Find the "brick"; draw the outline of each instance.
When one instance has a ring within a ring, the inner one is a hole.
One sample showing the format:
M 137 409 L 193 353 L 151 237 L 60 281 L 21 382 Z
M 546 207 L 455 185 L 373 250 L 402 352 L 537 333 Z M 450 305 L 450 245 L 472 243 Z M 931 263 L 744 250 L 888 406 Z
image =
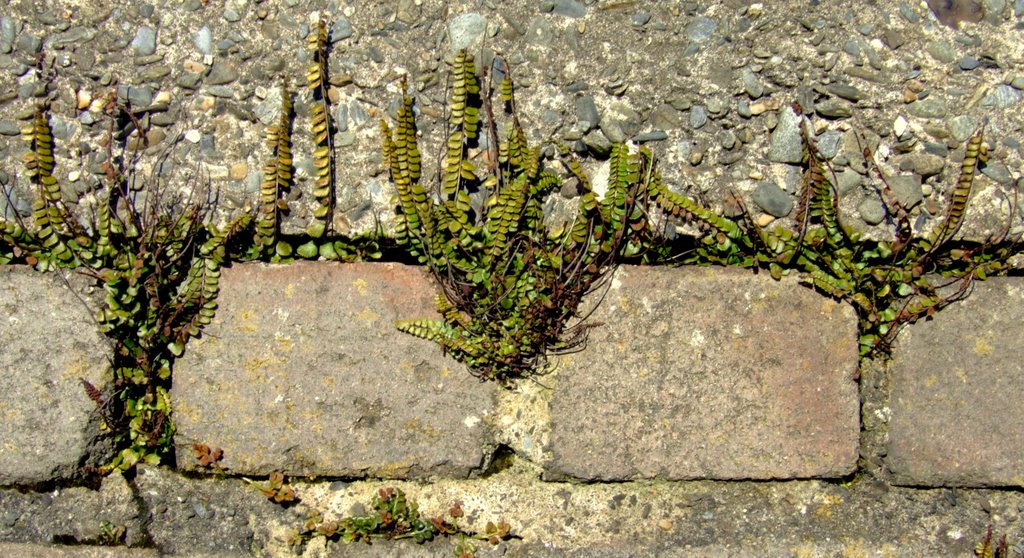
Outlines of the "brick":
M 858 455 L 857 331 L 855 314 L 850 307 L 823 297 L 789 279 L 780 282 L 742 270 L 715 268 L 674 269 L 623 267 L 616 274 L 609 292 L 591 319 L 605 324 L 591 332 L 587 350 L 563 358 L 550 382 L 554 383 L 550 405 L 551 423 L 547 477 L 592 480 L 663 479 L 778 479 L 843 476 L 853 471 Z
M 395 319 L 436 318 L 435 287 L 424 269 L 393 264 L 348 264 L 305 262 L 282 266 L 247 264 L 224 269 L 218 314 L 202 338 L 192 341 L 175 367 L 173 388 L 178 466 L 193 469 L 192 444 L 201 443 L 224 450 L 223 467 L 238 473 L 263 475 L 277 470 L 294 475 L 403 478 L 470 475 L 483 465 L 493 445 L 483 421 L 494 405 L 496 387 L 473 378 L 462 364 L 443 356 L 439 346 L 395 330 Z
M 1024 283 L 1018 278 L 998 278 L 975 284 L 972 295 L 936 314 L 933 319 L 912 324 L 900 333 L 892 364 L 891 418 L 887 464 L 897 483 L 911 485 L 946 486 L 1024 486 L 1024 446 L 1021 442 L 1024 429 L 1024 332 Z
M 6 318 L 0 322 L 0 417 L 0 485 L 31 485 L 75 476 L 100 430 L 98 422 L 94 420 L 96 405 L 87 397 L 79 378 L 86 379 L 100 388 L 108 366 L 109 348 L 96 327 L 90 309 L 67 287 L 84 288 L 84 281 L 73 273 L 62 271 L 70 277 L 68 285 L 54 273 L 44 274 L 24 266 L 0 266 L 0 305 Z

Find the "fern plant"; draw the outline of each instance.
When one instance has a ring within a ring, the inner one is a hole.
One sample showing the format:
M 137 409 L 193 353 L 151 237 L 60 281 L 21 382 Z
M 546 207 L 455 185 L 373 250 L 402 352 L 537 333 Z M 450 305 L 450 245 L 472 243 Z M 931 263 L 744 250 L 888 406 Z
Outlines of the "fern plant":
M 896 237 L 891 241 L 868 241 L 841 222 L 838 195 L 830 177 L 834 175 L 821 158 L 808 128 L 806 116 L 801 121 L 805 171 L 792 226 L 768 230 L 758 227 L 745 213 L 738 221 L 727 219 L 703 208 L 690 199 L 659 186 L 653 193 L 655 203 L 670 215 L 698 222 L 707 230 L 698 247 L 682 263 L 718 263 L 765 269 L 775 278 L 794 270 L 802 281 L 831 296 L 850 302 L 859 313 L 861 355 L 887 351 L 901 327 L 926 317 L 967 296 L 974 281 L 1005 270 L 1010 256 L 1017 252 L 1017 241 L 1008 238 L 1007 229 L 983 245 L 967 246 L 953 241 L 963 222 L 978 165 L 986 159 L 982 130 L 978 130 L 967 142 L 957 183 L 951 193 L 947 213 L 936 229 L 928 235 L 914 238 L 907 210 L 901 206 L 883 174 L 878 172 L 881 198 L 896 222 Z M 869 151 L 863 155 L 877 169 Z M 951 287 L 949 295 L 939 293 Z
M 597 287 L 622 255 L 636 251 L 648 229 L 643 209 L 650 184 L 656 177 L 650 153 L 621 146 L 613 151 L 611 179 L 603 199 L 598 199 L 576 162 L 570 165 L 584 189 L 576 222 L 556 231 L 545 226 L 543 205 L 548 195 L 562 187 L 562 177 L 544 166 L 539 147 L 530 146 L 514 112 L 514 95 L 509 72 L 501 85 L 503 122 L 481 116 L 493 114 L 490 90 L 485 92 L 472 57 L 463 51 L 454 58 L 447 142 L 438 179 L 432 186 L 424 186 L 411 97 L 404 95 L 394 128 L 383 122 L 384 153 L 398 191 L 399 217 L 395 235 L 399 243 L 421 262 L 427 264 L 443 289 L 436 302 L 442 319 L 399 321 L 399 330 L 436 342 L 481 377 L 506 382 L 536 371 L 548 353 L 576 350 L 584 345 L 590 324 L 581 321 L 578 307 L 583 297 Z M 486 131 L 490 157 L 478 156 L 481 130 Z
M 87 393 L 98 404 L 120 450 L 108 469 L 126 469 L 141 461 L 157 463 L 170 451 L 173 428 L 170 416 L 169 378 L 173 359 L 181 354 L 187 341 L 210 323 L 215 312 L 221 266 L 227 256 L 227 243 L 250 224 L 250 216 L 242 215 L 221 229 L 205 223 L 206 202 L 165 196 L 160 184 L 149 186 L 145 201 L 139 202 L 137 177 L 114 161 L 112 134 L 108 137 L 107 192 L 91 220 L 84 224 L 63 202 L 53 171 L 55 165 L 53 143 L 46 110 L 41 108 L 23 134 L 30 146 L 25 158 L 27 172 L 37 189 L 32 223 L 4 222 L 0 238 L 16 248 L 22 259 L 43 271 L 59 267 L 73 268 L 96 279 L 105 291 L 105 301 L 95 315 L 101 331 L 114 341 L 113 380 L 106 394 L 83 380 Z M 110 102 L 110 115 L 125 109 Z

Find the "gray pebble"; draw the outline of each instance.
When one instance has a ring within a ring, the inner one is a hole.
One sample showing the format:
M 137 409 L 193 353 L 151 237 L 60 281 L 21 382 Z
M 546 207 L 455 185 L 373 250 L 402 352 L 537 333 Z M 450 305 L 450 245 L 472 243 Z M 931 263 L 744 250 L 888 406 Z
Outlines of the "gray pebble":
M 764 181 L 759 183 L 751 198 L 757 206 L 767 213 L 775 217 L 779 218 L 787 216 L 791 211 L 793 207 L 793 201 L 791 196 L 773 182 Z
M 726 105 L 719 97 L 712 97 L 707 100 L 706 106 L 707 110 L 712 116 L 717 117 L 724 116 L 727 109 Z
M 654 108 L 648 116 L 648 121 L 653 127 L 661 129 L 680 129 L 683 125 L 683 115 L 671 105 L 666 103 Z
M 332 25 L 329 34 L 329 40 L 332 44 L 351 37 L 354 33 L 353 29 L 349 21 L 343 17 L 339 17 Z M 478 14 L 466 14 L 469 15 L 480 15 Z
M 385 59 L 383 54 L 380 49 L 373 45 L 369 45 L 366 50 L 367 54 L 371 60 L 378 64 L 383 63 Z
M 356 136 L 355 132 L 349 131 L 344 132 L 337 133 L 337 145 L 340 147 L 344 147 L 354 145 L 356 141 Z
M 0 120 L 0 135 L 9 136 L 16 136 L 20 135 L 21 127 L 19 123 L 15 121 L 11 120 Z
M 206 92 L 210 95 L 215 97 L 224 98 L 234 98 L 234 93 L 232 88 L 226 85 L 212 85 L 206 88 Z
M 748 96 L 752 99 L 760 98 L 764 93 L 764 87 L 756 75 L 748 68 L 744 68 L 741 73 L 740 80 Z
M 483 36 L 486 29 L 486 18 L 482 15 L 478 13 L 466 13 L 455 18 L 448 24 L 448 30 L 452 52 L 457 52 L 462 49 L 468 48 Z
M 576 98 L 575 103 L 577 121 L 582 132 L 586 132 L 591 130 L 599 124 L 600 118 L 593 95 L 584 95 Z
M 900 2 L 898 6 L 899 11 L 901 15 L 906 21 L 910 23 L 915 24 L 920 22 L 920 16 L 914 11 L 910 7 L 906 2 Z
M 833 83 L 826 87 L 827 91 L 836 96 L 855 102 L 859 101 L 863 98 L 863 94 L 857 87 L 839 83 Z
M 19 28 L 18 22 L 9 16 L 2 16 L 0 19 L 0 42 L 7 44 L 14 44 Z
M 826 160 L 831 160 L 838 154 L 839 146 L 842 138 L 842 134 L 835 130 L 827 130 L 820 135 L 817 140 L 817 147 L 819 155 Z
M 631 24 L 637 27 L 641 27 L 645 25 L 650 21 L 652 16 L 649 12 L 642 12 L 635 14 L 631 18 Z
M 349 128 L 349 124 L 348 107 L 347 103 L 339 103 L 336 107 L 333 115 L 334 119 L 334 124 L 338 132 L 346 132 Z
M 1013 77 L 1010 83 L 1011 86 L 1019 90 L 1024 89 L 1024 75 L 1019 75 L 1014 77 Z
M 987 107 L 994 107 L 1000 109 L 1005 109 L 1017 103 L 1021 100 L 1021 93 L 1009 85 L 1002 84 L 995 87 L 991 93 L 982 100 L 981 105 Z
M 824 117 L 835 119 L 840 119 L 852 117 L 852 110 L 847 102 L 831 99 L 815 104 L 815 112 Z
M 838 172 L 835 177 L 836 183 L 835 185 L 840 195 L 845 195 L 862 185 L 862 175 L 851 169 L 847 168 Z
M 945 160 L 939 156 L 926 153 L 913 153 L 902 158 L 899 164 L 900 169 L 906 171 L 911 171 L 923 177 L 933 176 L 941 173 L 945 166 Z
M 949 131 L 954 140 L 958 142 L 964 142 L 975 132 L 978 126 L 978 122 L 973 116 L 967 115 L 960 115 L 949 119 L 948 124 Z
M 238 79 L 239 75 L 238 71 L 229 63 L 222 61 L 217 61 L 212 66 L 206 79 L 207 85 L 222 85 L 231 83 Z
M 948 43 L 944 41 L 930 41 L 925 46 L 925 50 L 934 58 L 940 62 L 947 63 L 951 63 L 955 61 L 957 56 L 956 50 Z
M 38 54 L 42 49 L 43 42 L 41 38 L 28 33 L 23 33 L 16 39 L 16 45 L 19 51 L 32 55 Z
M 930 97 L 926 99 L 916 101 L 907 106 L 908 113 L 919 118 L 944 118 L 947 113 L 946 103 L 938 99 Z
M 923 198 L 921 187 L 921 180 L 920 176 L 912 175 L 899 175 L 888 178 L 888 182 L 899 204 L 908 211 L 921 202 Z
M 213 38 L 211 29 L 207 26 L 204 26 L 193 34 L 193 44 L 198 52 L 204 55 L 213 55 Z
M 887 47 L 895 51 L 905 44 L 906 40 L 902 33 L 895 29 L 887 29 L 883 34 L 883 41 Z
M 197 89 L 202 78 L 203 77 L 199 74 L 191 72 L 184 72 L 175 79 L 175 84 L 180 87 L 187 89 Z
M 803 158 L 803 143 L 800 132 L 801 117 L 798 116 L 787 106 L 784 110 L 780 111 L 778 123 L 770 136 L 768 154 L 768 159 L 773 162 L 786 163 L 801 163 Z
M 156 49 L 157 32 L 152 28 L 147 26 L 141 26 L 137 31 L 135 36 L 131 43 L 132 48 L 139 54 L 144 55 L 150 55 L 155 53 Z
M 738 115 L 744 118 L 751 118 L 752 114 L 750 107 L 749 102 L 743 99 L 738 99 L 736 109 Z
M 1003 163 L 989 159 L 991 160 L 980 167 L 981 172 L 988 177 L 999 184 L 1006 185 L 1010 184 L 1012 182 L 1013 178 L 1008 168 Z
M 224 9 L 223 16 L 226 21 L 234 23 L 241 20 L 241 16 L 238 11 L 229 6 Z
M 74 27 L 62 33 L 52 36 L 49 41 L 49 46 L 53 48 L 63 48 L 67 46 L 77 46 L 94 39 L 97 33 L 95 29 L 84 27 Z
M 858 59 L 861 55 L 860 47 L 858 42 L 852 39 L 850 39 L 844 43 L 843 50 L 848 54 Z
M 730 150 L 734 148 L 737 142 L 736 134 L 729 130 L 722 130 L 715 136 L 721 146 L 726 150 Z
M 587 8 L 582 4 L 576 0 L 555 0 L 551 12 L 558 15 L 574 18 L 584 17 L 587 12 Z
M 9 528 L 14 527 L 17 522 L 20 518 L 22 514 L 16 511 L 5 511 L 0 518 L 0 523 L 4 526 Z
M 885 219 L 886 213 L 886 209 L 878 199 L 874 198 L 870 198 L 863 201 L 858 207 L 858 212 L 862 220 L 869 225 L 875 225 L 879 224 Z
M 1006 6 L 1006 0 L 980 0 L 984 7 L 984 12 L 986 15 L 985 19 L 992 23 L 998 23 L 1002 18 L 1002 14 Z
M 689 118 L 690 127 L 695 130 L 699 129 L 707 123 L 708 118 L 706 109 L 701 105 L 695 105 L 690 109 Z
M 50 121 L 51 132 L 54 137 L 59 140 L 66 140 L 73 134 L 73 126 L 67 121 L 55 114 L 51 114 Z
M 963 56 L 958 63 L 959 68 L 966 71 L 974 70 L 980 66 L 980 61 L 976 58 L 972 56 Z
M 726 166 L 736 163 L 744 157 L 744 153 L 738 149 L 734 151 L 724 151 L 720 152 L 716 160 L 719 165 Z
M 148 68 L 139 75 L 139 79 L 143 82 L 153 82 L 157 81 L 171 73 L 171 67 L 164 65 L 156 65 Z
M 717 23 L 714 19 L 703 16 L 698 16 L 687 25 L 685 32 L 689 40 L 695 43 L 701 43 L 705 42 L 711 38 L 717 29 Z
M 647 132 L 635 135 L 630 139 L 637 143 L 645 143 L 655 141 L 662 141 L 668 138 L 668 134 L 663 130 L 655 130 L 653 131 Z
M 194 502 L 192 506 L 196 516 L 203 518 L 208 518 L 213 517 L 214 514 L 213 511 L 206 507 L 204 503 L 200 502 Z
M 594 130 L 584 136 L 583 141 L 589 150 L 597 157 L 606 157 L 611 153 L 612 143 L 600 130 Z
M 622 129 L 618 122 L 606 115 L 600 122 L 600 129 L 609 140 L 614 143 L 621 143 L 625 141 L 626 135 Z
M 349 116 L 352 122 L 356 127 L 360 127 L 367 122 L 370 118 L 369 114 L 360 102 L 356 101 L 352 101 L 349 106 Z
M 122 85 L 118 87 L 117 96 L 122 102 L 126 100 L 132 107 L 144 107 L 150 105 L 153 99 L 154 93 L 152 88 L 147 86 L 129 86 Z

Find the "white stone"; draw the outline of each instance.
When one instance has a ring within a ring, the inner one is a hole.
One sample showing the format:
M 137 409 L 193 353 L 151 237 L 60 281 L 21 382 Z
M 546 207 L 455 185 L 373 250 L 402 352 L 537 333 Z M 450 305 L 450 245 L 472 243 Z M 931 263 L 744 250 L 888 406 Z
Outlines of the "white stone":
M 893 129 L 897 137 L 901 138 L 905 136 L 909 129 L 909 124 L 907 120 L 902 116 L 898 116 L 895 120 L 893 124 Z

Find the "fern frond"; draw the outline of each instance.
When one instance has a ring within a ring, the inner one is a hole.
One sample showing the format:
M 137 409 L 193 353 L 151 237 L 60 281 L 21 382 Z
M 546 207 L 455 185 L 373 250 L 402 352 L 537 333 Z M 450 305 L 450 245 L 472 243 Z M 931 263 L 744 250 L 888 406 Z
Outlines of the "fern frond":
M 314 184 L 313 195 L 316 201 L 316 206 L 313 211 L 313 219 L 307 230 L 311 237 L 320 238 L 328 231 L 334 203 L 334 152 L 331 131 L 330 99 L 327 93 L 327 62 L 328 22 L 326 17 L 320 17 L 317 28 L 309 35 L 308 44 L 313 59 L 307 69 L 307 83 L 313 97 L 311 108 L 311 125 L 315 146 L 313 155 L 314 173 Z
M 983 139 L 983 130 L 979 129 L 966 143 L 964 160 L 961 164 L 961 171 L 956 185 L 951 195 L 947 214 L 939 231 L 934 237 L 933 245 L 938 246 L 946 242 L 956 235 L 962 225 L 964 216 L 972 189 L 978 163 L 987 159 L 987 152 L 984 148 Z

